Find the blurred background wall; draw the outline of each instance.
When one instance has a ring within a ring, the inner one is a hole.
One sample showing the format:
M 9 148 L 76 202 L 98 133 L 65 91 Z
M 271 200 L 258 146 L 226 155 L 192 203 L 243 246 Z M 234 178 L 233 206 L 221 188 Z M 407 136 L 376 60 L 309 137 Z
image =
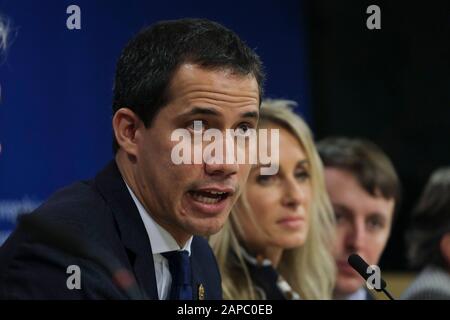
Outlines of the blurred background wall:
M 439 166 L 450 165 L 450 1 L 336 1 L 316 0 L 308 2 L 304 14 L 307 19 L 308 48 L 309 52 L 308 59 L 312 92 L 312 115 L 316 138 L 335 135 L 361 136 L 374 141 L 391 157 L 403 184 L 403 199 L 398 218 L 380 264 L 383 269 L 400 269 L 406 266 L 404 231 L 408 223 L 409 214 L 431 172 Z M 370 4 L 378 4 L 381 10 L 381 30 L 370 30 L 364 26 L 369 14 L 362 14 Z

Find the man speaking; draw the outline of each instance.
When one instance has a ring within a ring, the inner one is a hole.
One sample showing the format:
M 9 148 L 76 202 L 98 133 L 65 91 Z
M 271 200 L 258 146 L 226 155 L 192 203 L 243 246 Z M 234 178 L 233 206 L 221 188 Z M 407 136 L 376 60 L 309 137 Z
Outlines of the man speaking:
M 34 227 L 45 226 L 39 237 L 29 225 L 20 224 L 0 250 L 0 299 L 127 299 L 127 284 L 135 282 L 139 288 L 139 294 L 130 297 L 157 299 L 221 299 L 221 281 L 215 259 L 204 237 L 217 232 L 223 225 L 248 176 L 250 165 L 224 162 L 203 162 L 199 164 L 175 164 L 170 157 L 175 143 L 170 136 L 176 129 L 185 128 L 194 134 L 194 121 L 201 121 L 204 127 L 214 128 L 224 132 L 229 129 L 245 131 L 256 127 L 264 77 L 260 60 L 233 32 L 214 22 L 200 19 L 184 19 L 156 23 L 138 34 L 126 45 L 117 64 L 113 101 L 114 159 L 93 180 L 76 183 L 57 192 L 30 216 L 40 220 Z M 70 269 L 77 271 L 81 279 L 78 286 L 69 286 Z M 108 268 L 106 259 L 101 260 L 100 256 L 114 258 L 121 271 L 114 274 L 114 267 Z M 90 254 L 77 255 L 75 238 L 85 245 L 77 251 L 90 250 Z M 62 240 L 48 235 L 54 231 Z

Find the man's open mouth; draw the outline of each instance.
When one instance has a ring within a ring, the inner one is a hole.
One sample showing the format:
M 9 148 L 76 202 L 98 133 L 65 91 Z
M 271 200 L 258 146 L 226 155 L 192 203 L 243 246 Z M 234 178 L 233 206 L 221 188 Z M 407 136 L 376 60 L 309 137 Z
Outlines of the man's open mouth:
M 211 190 L 203 190 L 199 191 L 189 191 L 189 193 L 194 200 L 205 204 L 215 204 L 220 202 L 224 200 L 230 196 L 231 194 L 230 192 Z

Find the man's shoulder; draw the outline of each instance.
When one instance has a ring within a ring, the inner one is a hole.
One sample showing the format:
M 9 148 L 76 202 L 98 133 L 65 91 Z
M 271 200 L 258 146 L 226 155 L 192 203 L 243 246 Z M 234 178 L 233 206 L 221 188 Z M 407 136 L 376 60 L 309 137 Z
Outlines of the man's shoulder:
M 61 249 L 57 244 L 47 242 L 41 239 L 42 233 L 36 236 L 20 222 L 16 229 L 0 249 L 0 298 L 15 299 L 48 299 L 77 299 L 89 297 L 94 298 L 108 297 L 108 292 L 114 292 L 111 297 L 119 297 L 110 285 L 106 274 L 99 266 L 92 262 Z M 91 181 L 78 182 L 57 191 L 37 209 L 29 214 L 33 215 L 42 223 L 71 237 L 82 240 L 97 246 L 108 244 L 113 242 L 114 225 L 106 202 L 96 190 Z M 81 268 L 85 288 L 81 290 L 68 290 L 66 286 L 67 274 L 67 267 L 74 264 Z M 58 241 L 54 239 L 50 241 Z
M 71 226 L 75 227 L 84 233 L 90 233 L 94 234 L 100 232 L 107 225 L 105 220 L 111 220 L 110 209 L 107 202 L 98 191 L 92 181 L 81 181 L 72 184 L 57 191 L 53 194 L 41 205 L 31 213 L 47 221 L 57 223 L 62 223 L 66 226 Z
M 403 293 L 401 298 L 407 300 L 430 300 L 428 299 L 437 300 L 446 300 L 450 299 L 450 275 L 444 270 L 438 267 L 433 267 L 429 266 L 423 270 L 407 290 Z
M 50 218 L 58 218 L 58 217 L 67 219 L 76 218 L 83 219 L 88 212 L 96 212 L 100 209 L 104 208 L 106 204 L 105 201 L 100 194 L 95 188 L 92 181 L 81 181 L 72 184 L 57 191 L 48 198 L 41 206 L 36 209 L 33 213 Z
M 66 232 L 73 234 L 79 239 L 84 239 L 87 241 L 93 241 L 99 245 L 108 247 L 113 237 L 117 236 L 112 211 L 107 202 L 98 191 L 95 187 L 93 180 L 89 181 L 82 181 L 74 183 L 57 191 L 52 195 L 44 203 L 31 213 L 35 218 L 50 227 L 56 229 L 60 228 Z M 12 233 L 28 233 L 21 228 L 19 222 L 19 227 Z M 29 238 L 27 234 L 24 238 Z

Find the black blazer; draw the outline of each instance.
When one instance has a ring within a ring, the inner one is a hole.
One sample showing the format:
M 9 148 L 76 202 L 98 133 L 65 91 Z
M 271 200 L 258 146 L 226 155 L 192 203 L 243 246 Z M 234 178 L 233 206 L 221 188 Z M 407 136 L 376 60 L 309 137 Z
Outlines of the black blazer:
M 157 288 L 151 246 L 147 233 L 136 206 L 120 174 L 114 160 L 109 165 L 92 180 L 76 183 L 55 193 L 41 206 L 32 213 L 55 224 L 62 224 L 65 230 L 69 230 L 93 245 L 107 248 L 109 254 L 115 256 L 123 266 L 133 273 L 139 285 L 145 292 L 147 298 L 158 299 Z M 109 273 L 92 260 L 70 255 L 31 236 L 20 224 L 0 249 L 0 299 L 126 299 L 127 297 L 113 282 Z M 204 299 L 222 299 L 220 274 L 214 255 L 206 240 L 201 237 L 194 236 L 191 247 L 192 278 L 195 298 L 199 298 L 197 293 L 204 291 Z M 79 265 L 81 272 L 81 289 L 68 290 L 66 282 L 70 274 L 66 273 L 69 265 Z

